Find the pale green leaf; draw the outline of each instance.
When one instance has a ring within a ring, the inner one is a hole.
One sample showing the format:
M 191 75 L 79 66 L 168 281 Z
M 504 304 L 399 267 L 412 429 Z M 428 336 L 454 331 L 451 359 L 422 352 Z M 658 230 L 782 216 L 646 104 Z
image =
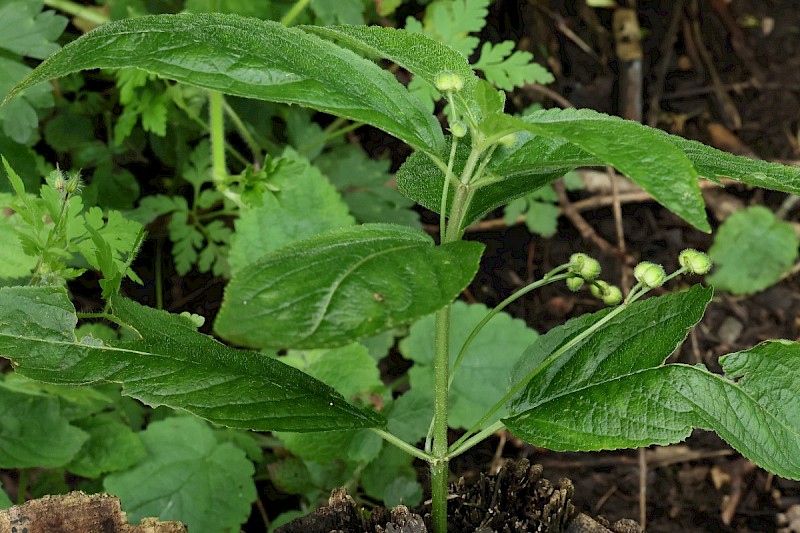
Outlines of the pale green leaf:
M 52 468 L 64 466 L 77 454 L 88 437 L 87 433 L 72 425 L 63 414 L 57 397 L 41 393 L 16 390 L 0 381 L 0 468 Z M 0 353 L 9 353 L 0 343 Z M 5 321 L 0 317 L 0 326 Z M 0 309 L 6 309 L 1 304 Z
M 130 522 L 136 523 L 145 517 L 156 517 L 162 520 L 178 520 L 185 523 L 195 533 L 222 533 L 226 531 L 237 531 L 247 519 L 257 494 L 253 480 L 254 468 L 242 450 L 229 443 L 219 444 L 207 423 L 188 417 L 174 417 L 166 420 L 152 423 L 140 436 L 147 454 L 134 468 L 124 472 L 111 474 L 104 479 L 104 490 L 119 497 Z
M 30 277 L 37 261 L 36 257 L 25 254 L 22 244 L 15 230 L 15 216 L 6 217 L 5 215 L 0 214 L 0 240 L 3 244 L 3 258 L 0 262 L 0 279 L 10 279 Z
M 426 10 L 423 25 L 426 34 L 450 46 L 459 52 L 465 57 L 469 57 L 477 46 L 479 39 L 468 34 L 480 32 L 485 25 L 488 12 L 489 0 L 435 0 Z
M 42 60 L 59 49 L 59 45 L 55 42 L 61 34 L 69 21 L 65 18 L 58 15 L 53 11 L 42 12 L 44 0 L 6 0 L 0 8 L 0 48 L 13 53 Z
M 315 236 L 325 231 L 355 224 L 347 208 L 334 188 L 317 169 L 304 158 L 288 151 L 281 160 L 277 173 L 270 177 L 270 183 L 279 189 L 276 193 L 264 193 L 262 205 L 242 208 L 239 219 L 235 223 L 236 230 L 231 241 L 229 260 L 234 275 L 266 254 L 292 242 Z M 309 216 L 309 210 L 313 211 L 313 216 Z
M 403 226 L 371 224 L 330 231 L 313 238 L 291 244 L 268 254 L 239 272 L 226 287 L 225 297 L 215 324 L 215 330 L 223 337 L 239 344 L 258 347 L 320 348 L 341 345 L 412 321 L 446 305 L 464 289 L 475 274 L 483 246 L 473 242 L 456 242 L 437 247 L 427 234 Z
M 376 126 L 421 150 L 436 152 L 443 141 L 440 125 L 393 76 L 373 63 L 335 45 L 298 29 L 287 28 L 276 22 L 219 14 L 182 14 L 141 17 L 108 23 L 70 43 L 43 63 L 11 92 L 10 96 L 36 83 L 86 69 L 135 67 L 178 81 L 239 96 L 301 105 Z
M 112 299 L 112 307 L 117 318 L 136 330 L 141 339 L 104 343 L 96 339 L 83 343 L 76 339 L 74 331 L 77 318 L 73 307 L 62 288 L 15 287 L 0 289 L 0 353 L 12 360 L 17 371 L 33 379 L 54 383 L 78 385 L 105 381 L 123 383 L 123 394 L 134 397 L 152 406 L 164 405 L 189 411 L 221 425 L 246 429 L 268 430 L 311 431 L 381 426 L 383 422 L 381 415 L 351 405 L 327 386 L 305 374 L 278 361 L 255 352 L 234 350 L 197 331 L 190 319 L 145 307 L 120 297 Z
M 533 61 L 533 56 L 530 52 L 522 51 L 514 51 L 515 45 L 514 41 L 504 41 L 495 45 L 489 42 L 483 44 L 479 60 L 473 65 L 475 69 L 483 72 L 487 80 L 499 88 L 510 92 L 517 87 L 521 87 L 528 83 L 548 84 L 554 81 L 553 76 L 543 67 Z
M 501 312 L 492 319 L 470 345 L 456 374 L 450 392 L 450 408 L 448 420 L 451 427 L 471 427 L 481 415 L 494 405 L 506 393 L 511 372 L 523 352 L 537 337 L 537 333 L 526 326 L 524 322 Z M 411 390 L 418 393 L 422 391 L 428 395 L 432 413 L 434 326 L 434 316 L 427 316 L 411 326 L 409 336 L 400 342 L 399 348 L 404 357 L 411 359 L 415 364 L 409 371 Z M 450 340 L 452 365 L 460 348 L 472 330 L 490 310 L 482 304 L 468 304 L 458 301 L 452 305 L 451 332 Z M 428 416 L 422 420 L 426 427 L 430 420 Z
M 706 279 L 717 288 L 736 294 L 748 294 L 763 290 L 778 282 L 782 276 L 791 268 L 797 259 L 800 243 L 792 225 L 777 218 L 772 211 L 762 206 L 754 206 L 734 213 L 719 227 L 712 246 L 708 252 L 714 264 L 714 270 Z
M 364 24 L 364 19 L 365 5 L 363 0 L 311 0 L 310 7 L 323 25 L 340 24 Z
M 89 439 L 83 446 L 73 461 L 66 467 L 68 471 L 87 478 L 96 478 L 105 473 L 127 469 L 145 456 L 144 448 L 138 435 L 127 425 L 123 423 L 115 416 L 106 413 L 96 415 L 86 419 L 76 421 L 75 425 L 89 434 Z
M 51 87 L 47 84 L 30 85 L 16 98 L 0 108 L 0 122 L 4 134 L 18 143 L 27 144 L 35 140 L 39 121 L 38 112 L 49 110 L 54 104 Z M 21 82 L 32 70 L 25 65 L 12 59 L 0 55 L 0 94 L 7 94 L 15 84 Z

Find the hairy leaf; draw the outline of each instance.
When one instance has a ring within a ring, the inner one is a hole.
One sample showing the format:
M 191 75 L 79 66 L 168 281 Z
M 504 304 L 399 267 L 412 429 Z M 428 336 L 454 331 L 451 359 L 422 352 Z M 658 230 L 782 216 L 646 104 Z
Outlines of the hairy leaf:
M 592 450 L 674 443 L 685 439 L 695 427 L 715 431 L 734 448 L 756 464 L 783 477 L 800 480 L 800 385 L 800 343 L 781 341 L 768 341 L 748 350 L 724 356 L 721 360 L 727 378 L 711 373 L 702 366 L 670 365 L 628 370 L 609 379 L 594 382 L 570 394 L 555 396 L 532 409 L 504 421 L 515 434 L 535 444 L 558 450 Z
M 374 125 L 419 149 L 434 152 L 443 143 L 440 125 L 393 76 L 373 63 L 335 45 L 297 29 L 287 28 L 276 22 L 219 14 L 182 14 L 149 16 L 108 23 L 70 43 L 45 61 L 10 93 L 9 97 L 36 83 L 86 69 L 135 67 L 178 81 L 239 96 L 300 105 Z
M 152 423 L 140 436 L 147 454 L 133 469 L 107 476 L 104 481 L 105 490 L 119 497 L 130 522 L 137 522 L 145 517 L 157 517 L 163 520 L 180 520 L 194 531 L 213 533 L 238 530 L 250 514 L 251 505 L 258 495 L 253 481 L 254 467 L 241 450 L 230 443 L 218 443 L 213 432 L 205 422 L 189 417 L 175 417 Z
M 214 328 L 222 336 L 239 344 L 258 347 L 308 348 L 337 346 L 410 322 L 442 307 L 454 299 L 466 286 L 475 274 L 483 246 L 473 242 L 456 242 L 437 247 L 429 236 L 417 230 L 401 226 L 378 224 L 370 224 L 330 231 L 313 238 L 291 244 L 268 254 L 240 271 L 226 287 L 225 297 Z
M 798 256 L 798 248 L 800 242 L 791 224 L 780 220 L 768 208 L 761 206 L 755 206 L 733 213 L 719 228 L 712 245 L 708 252 L 714 264 L 714 270 L 706 279 L 718 288 L 736 294 L 748 294 L 763 290 L 778 282 L 783 274 L 791 268 Z
M 307 375 L 276 360 L 254 352 L 234 350 L 195 330 L 193 323 L 187 318 L 145 307 L 121 297 L 113 298 L 112 305 L 115 316 L 138 332 L 140 339 L 107 343 L 86 337 L 78 341 L 74 331 L 77 318 L 73 307 L 62 288 L 13 287 L 0 289 L 0 353 L 12 360 L 19 373 L 44 382 L 79 385 L 105 381 L 123 383 L 123 393 L 153 406 L 163 405 L 186 410 L 222 425 L 246 429 L 300 431 L 315 431 L 380 426 L 384 422 L 379 414 L 352 406 L 330 388 Z

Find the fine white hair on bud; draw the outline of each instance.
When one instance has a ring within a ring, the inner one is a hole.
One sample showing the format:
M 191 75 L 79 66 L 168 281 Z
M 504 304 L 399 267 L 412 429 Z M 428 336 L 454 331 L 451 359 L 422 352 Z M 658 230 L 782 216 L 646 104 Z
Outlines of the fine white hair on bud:
M 449 71 L 442 71 L 435 76 L 435 86 L 438 91 L 443 92 L 459 92 L 464 86 L 464 81 L 463 77 L 456 73 Z
M 644 261 L 635 266 L 633 274 L 635 279 L 648 288 L 654 288 L 662 286 L 666 280 L 666 274 L 662 266 L 648 261 Z
M 707 254 L 694 249 L 686 249 L 681 252 L 678 260 L 680 265 L 685 268 L 690 272 L 694 274 L 704 275 L 710 271 L 713 265 L 713 264 L 710 258 Z

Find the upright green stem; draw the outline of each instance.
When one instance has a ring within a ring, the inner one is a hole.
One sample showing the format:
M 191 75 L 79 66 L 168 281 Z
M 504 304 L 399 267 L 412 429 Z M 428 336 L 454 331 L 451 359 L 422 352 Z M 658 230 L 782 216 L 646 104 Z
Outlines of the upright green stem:
M 223 96 L 220 92 L 214 91 L 208 91 L 209 105 L 209 121 L 211 148 L 212 172 L 213 180 L 218 190 L 223 191 L 227 188 L 227 171 L 225 161 L 225 138 L 224 125 L 223 102 Z
M 310 0 L 298 0 L 286 14 L 284 15 L 280 21 L 282 25 L 288 26 L 292 23 L 295 18 L 303 11 L 310 2 Z
M 443 533 L 447 531 L 447 500 L 448 462 L 447 458 L 448 448 L 448 384 L 449 362 L 449 343 L 451 310 L 449 305 L 436 312 L 435 321 L 434 395 L 434 414 L 433 445 L 431 467 L 432 513 L 434 524 L 434 531 Z
M 94 24 L 101 25 L 110 21 L 110 19 L 98 10 L 92 9 L 88 7 L 69 0 L 44 0 L 44 4 L 48 6 L 62 11 L 66 13 L 86 20 Z

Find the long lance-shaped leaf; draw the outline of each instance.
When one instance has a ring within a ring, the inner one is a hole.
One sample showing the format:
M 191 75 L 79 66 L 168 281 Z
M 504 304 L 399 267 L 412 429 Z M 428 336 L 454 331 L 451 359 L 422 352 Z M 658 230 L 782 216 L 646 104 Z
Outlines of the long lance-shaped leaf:
M 699 320 L 711 296 L 711 290 L 695 287 L 686 292 L 637 302 L 602 326 L 597 332 L 575 345 L 529 381 L 525 389 L 508 404 L 513 415 L 503 421 L 512 432 L 535 445 L 557 450 L 586 451 L 673 443 L 685 439 L 695 427 L 714 430 L 735 448 L 761 466 L 786 477 L 800 478 L 800 344 L 783 341 L 768 342 L 746 351 L 725 356 L 720 360 L 728 378 L 710 373 L 703 366 L 663 365 L 664 360 L 685 337 L 690 327 Z M 578 333 L 589 327 L 611 311 L 607 310 L 575 319 L 537 339 L 523 358 L 514 378 L 521 379 Z
M 181 82 L 239 96 L 301 105 L 373 125 L 424 151 L 438 152 L 443 139 L 441 128 L 435 119 L 393 76 L 370 61 L 319 37 L 271 21 L 220 14 L 182 14 L 149 16 L 108 23 L 70 43 L 47 59 L 9 93 L 7 99 L 20 91 L 37 83 L 85 69 L 135 67 Z
M 124 393 L 153 406 L 163 405 L 186 410 L 216 423 L 232 427 L 258 430 L 319 431 L 383 426 L 385 420 L 378 413 L 354 407 L 327 385 L 277 360 L 255 352 L 232 349 L 196 331 L 187 318 L 145 307 L 121 297 L 112 299 L 114 315 L 137 330 L 141 338 L 133 341 L 106 343 L 90 338 L 77 339 L 74 331 L 77 320 L 74 308 L 62 288 L 40 287 L 0 288 L 0 355 L 11 360 L 17 372 L 34 379 L 52 383 L 79 385 L 101 382 L 122 383 Z
M 466 110 L 477 123 L 481 117 L 481 111 L 474 99 L 476 87 L 479 79 L 465 57 L 454 49 L 422 34 L 392 28 L 372 26 L 340 25 L 338 26 L 302 26 L 303 30 L 337 41 L 353 49 L 388 59 L 435 86 L 437 74 L 445 71 L 457 74 L 464 79 L 464 87 L 454 95 L 455 101 L 462 111 Z
M 408 227 L 385 224 L 369 224 L 330 231 L 313 238 L 293 243 L 268 254 L 236 273 L 226 288 L 224 301 L 215 324 L 215 331 L 228 340 L 247 346 L 288 348 L 313 348 L 337 346 L 410 322 L 446 306 L 469 284 L 476 272 L 483 248 L 480 243 L 460 241 L 437 246 L 427 234 Z
M 504 421 L 514 434 L 534 444 L 552 449 L 577 451 L 628 448 L 658 444 L 664 445 L 681 441 L 695 428 L 713 430 L 744 456 L 763 468 L 786 478 L 800 480 L 800 344 L 788 341 L 768 341 L 746 351 L 722 357 L 722 362 L 728 378 L 709 372 L 705 367 L 674 364 L 628 373 L 552 399 L 531 410 Z
M 705 207 L 697 179 L 698 175 L 692 163 L 681 149 L 670 143 L 659 133 L 638 123 L 584 109 L 557 109 L 531 113 L 520 120 L 506 115 L 497 115 L 489 119 L 491 129 L 496 130 L 503 128 L 525 130 L 550 137 L 561 137 L 576 145 L 603 163 L 614 167 L 631 179 L 652 195 L 655 200 L 700 230 L 711 232 L 706 218 Z

